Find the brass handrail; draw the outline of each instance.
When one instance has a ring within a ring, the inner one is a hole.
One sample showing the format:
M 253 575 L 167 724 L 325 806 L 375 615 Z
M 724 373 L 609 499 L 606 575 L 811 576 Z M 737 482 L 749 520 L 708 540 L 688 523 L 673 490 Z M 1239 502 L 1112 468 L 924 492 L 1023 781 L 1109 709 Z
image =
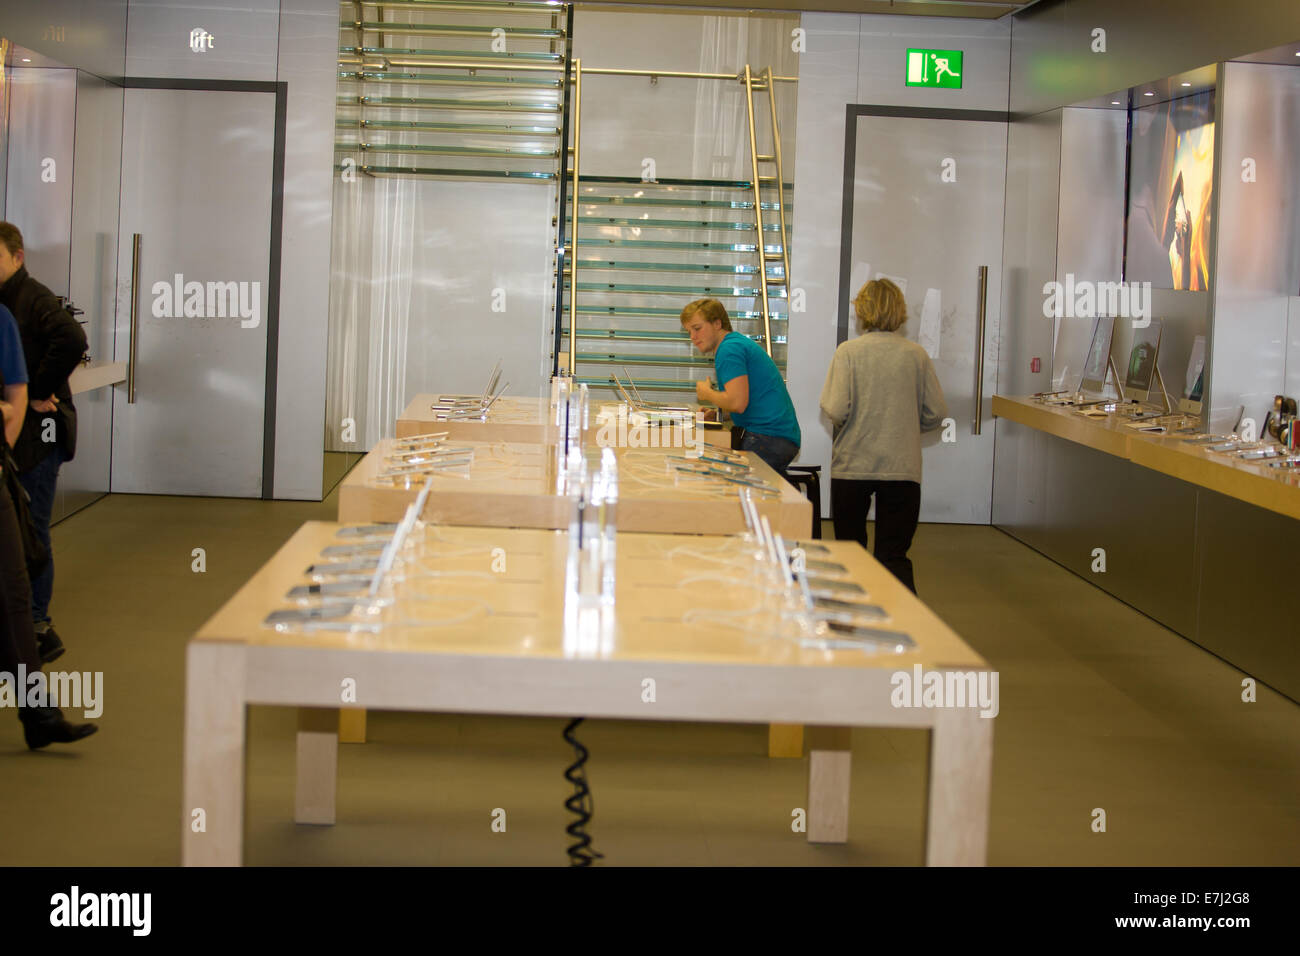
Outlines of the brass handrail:
M 570 323 L 568 373 L 571 377 L 576 375 L 576 338 L 578 283 L 578 262 L 577 257 L 579 217 L 573 217 L 569 239 L 572 252 L 568 257 L 570 282 Z M 572 195 L 577 202 L 579 183 L 581 133 L 582 65 L 580 57 L 572 60 L 574 73 L 574 101 L 572 117 L 574 126 L 573 166 L 572 171 Z M 566 144 L 562 144 L 561 157 L 563 161 Z M 558 276 L 557 281 L 563 288 L 563 276 Z
M 761 298 L 763 309 L 764 333 L 764 348 L 770 358 L 772 354 L 771 341 L 769 291 L 762 247 L 763 223 L 759 166 L 759 156 L 756 143 L 755 120 L 752 96 L 754 92 L 753 79 L 748 62 L 744 67 L 743 76 L 747 111 L 751 164 L 751 180 L 754 197 L 755 229 L 756 227 Z M 782 180 L 778 179 L 778 195 L 781 191 L 780 184 Z

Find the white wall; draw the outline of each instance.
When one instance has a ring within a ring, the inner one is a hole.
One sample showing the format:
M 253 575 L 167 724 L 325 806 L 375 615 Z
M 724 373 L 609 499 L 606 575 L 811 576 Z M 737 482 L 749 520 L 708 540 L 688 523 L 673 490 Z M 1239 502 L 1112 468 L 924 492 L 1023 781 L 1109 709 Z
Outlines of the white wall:
M 277 364 L 275 475 L 274 494 L 277 498 L 320 500 L 322 487 L 326 352 L 328 331 L 334 124 L 339 7 L 330 0 L 281 0 L 276 80 L 288 83 L 280 300 L 280 343 Z

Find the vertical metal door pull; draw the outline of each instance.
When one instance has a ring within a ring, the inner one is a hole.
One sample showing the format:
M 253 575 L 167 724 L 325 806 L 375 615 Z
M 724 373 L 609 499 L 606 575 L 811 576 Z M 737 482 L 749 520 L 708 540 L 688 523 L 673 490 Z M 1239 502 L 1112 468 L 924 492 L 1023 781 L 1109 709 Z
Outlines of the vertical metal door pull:
M 141 234 L 133 234 L 131 279 L 127 382 L 127 401 L 129 405 L 135 403 L 135 391 L 138 325 L 139 317 L 139 275 Z
M 988 266 L 980 266 L 978 272 L 979 283 L 977 325 L 977 336 L 975 354 L 975 378 L 974 417 L 972 425 L 972 434 L 977 436 L 981 435 L 985 328 L 986 320 Z

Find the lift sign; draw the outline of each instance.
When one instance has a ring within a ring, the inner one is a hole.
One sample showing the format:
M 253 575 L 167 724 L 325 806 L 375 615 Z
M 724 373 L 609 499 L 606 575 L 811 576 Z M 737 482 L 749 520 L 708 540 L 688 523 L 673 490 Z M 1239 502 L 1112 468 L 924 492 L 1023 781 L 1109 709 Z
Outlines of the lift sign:
M 959 50 L 907 49 L 907 65 L 906 86 L 962 89 L 963 52 Z

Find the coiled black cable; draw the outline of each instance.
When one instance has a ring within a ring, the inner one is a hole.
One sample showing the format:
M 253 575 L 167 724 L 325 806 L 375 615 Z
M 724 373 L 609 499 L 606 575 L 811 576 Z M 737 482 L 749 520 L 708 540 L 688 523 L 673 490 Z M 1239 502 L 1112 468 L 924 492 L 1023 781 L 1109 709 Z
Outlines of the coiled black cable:
M 565 808 L 579 818 L 566 826 L 566 831 L 576 842 L 566 849 L 572 867 L 589 867 L 595 858 L 603 858 L 603 855 L 591 848 L 592 838 L 585 831 L 586 824 L 591 820 L 594 807 L 584 768 L 589 752 L 573 735 L 573 731 L 583 722 L 584 718 L 574 718 L 564 728 L 563 737 L 575 750 L 578 759 L 565 770 L 564 776 L 574 787 L 574 794 L 565 800 Z

